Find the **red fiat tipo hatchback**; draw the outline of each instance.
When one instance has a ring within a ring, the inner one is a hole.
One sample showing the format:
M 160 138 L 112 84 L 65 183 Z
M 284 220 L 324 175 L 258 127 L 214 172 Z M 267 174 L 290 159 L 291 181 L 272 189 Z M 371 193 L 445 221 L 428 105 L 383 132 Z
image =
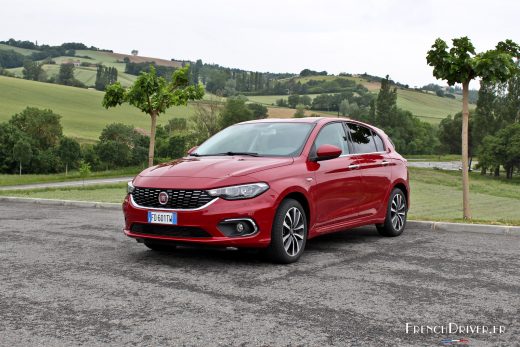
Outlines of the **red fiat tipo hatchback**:
M 360 122 L 335 118 L 301 118 L 297 119 L 268 119 L 245 122 L 228 127 L 190 151 L 187 157 L 146 169 L 128 183 L 128 194 L 123 203 L 125 218 L 125 234 L 142 242 L 153 250 L 162 250 L 183 243 L 250 248 L 263 248 L 274 262 L 290 263 L 299 259 L 305 247 L 306 240 L 327 233 L 374 223 L 382 236 L 399 236 L 405 228 L 409 201 L 409 186 L 406 160 L 396 152 L 392 143 L 383 131 Z

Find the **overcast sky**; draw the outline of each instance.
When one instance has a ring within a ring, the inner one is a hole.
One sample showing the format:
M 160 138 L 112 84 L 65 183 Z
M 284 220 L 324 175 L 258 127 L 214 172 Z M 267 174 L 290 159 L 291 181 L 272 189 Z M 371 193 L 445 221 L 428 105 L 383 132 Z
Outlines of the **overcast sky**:
M 137 48 L 140 55 L 171 59 L 196 60 L 249 70 L 296 73 L 305 68 L 330 72 L 366 73 L 382 76 L 389 74 L 392 79 L 415 86 L 435 82 L 425 60 L 426 52 L 438 36 L 446 40 L 465 35 L 470 37 L 478 50 L 490 49 L 499 41 L 508 38 L 520 42 L 520 2 L 503 0 L 403 0 L 387 1 L 365 0 L 357 1 L 309 0 L 164 1 L 154 0 L 138 1 L 94 0 L 82 1 L 60 0 L 35 0 L 13 1 L 1 0 L 2 18 L 0 25 L 1 40 L 12 38 L 55 44 L 74 41 L 125 53 Z

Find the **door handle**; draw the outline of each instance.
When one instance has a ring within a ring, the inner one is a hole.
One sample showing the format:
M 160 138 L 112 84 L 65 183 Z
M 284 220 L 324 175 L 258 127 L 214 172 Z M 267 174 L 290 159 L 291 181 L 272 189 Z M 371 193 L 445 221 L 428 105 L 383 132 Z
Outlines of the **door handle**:
M 385 166 L 390 164 L 390 162 L 386 160 L 383 160 L 381 163 L 382 166 Z
M 354 165 L 350 165 L 349 164 L 348 169 L 353 170 L 358 169 L 360 166 L 356 164 L 352 164 Z

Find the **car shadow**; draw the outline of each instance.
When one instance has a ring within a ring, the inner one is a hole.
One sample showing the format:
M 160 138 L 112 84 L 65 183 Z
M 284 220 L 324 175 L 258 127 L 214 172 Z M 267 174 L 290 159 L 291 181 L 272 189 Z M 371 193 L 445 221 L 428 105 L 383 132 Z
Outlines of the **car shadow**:
M 155 251 L 149 250 L 143 245 L 142 257 L 141 260 L 153 260 L 177 266 L 181 263 L 185 265 L 188 264 L 231 264 L 229 263 L 256 265 L 260 266 L 270 264 L 269 260 L 265 255 L 264 251 L 256 249 L 243 249 L 216 247 L 195 246 L 182 244 L 167 251 Z M 340 245 L 359 243 L 376 242 L 382 238 L 374 227 L 362 227 L 333 233 L 316 237 L 307 241 L 306 251 L 319 251 L 336 250 Z

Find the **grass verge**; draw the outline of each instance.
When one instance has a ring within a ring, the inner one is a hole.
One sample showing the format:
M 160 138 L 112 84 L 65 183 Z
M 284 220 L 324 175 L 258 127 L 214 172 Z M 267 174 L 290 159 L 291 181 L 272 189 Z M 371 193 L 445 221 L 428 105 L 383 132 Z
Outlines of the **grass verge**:
M 440 221 L 462 222 L 462 196 L 460 172 L 443 171 L 430 169 L 410 168 L 411 196 L 411 208 L 409 212 L 409 219 Z M 513 180 L 498 179 L 473 173 L 471 173 L 471 205 L 474 219 L 473 223 L 520 225 L 520 177 Z M 1 191 L 0 195 L 39 198 L 121 203 L 125 195 L 125 184 L 117 184 L 55 189 L 43 189 L 24 191 Z
M 62 182 L 82 179 L 78 171 L 70 171 L 67 176 L 63 173 L 57 174 L 27 174 L 22 175 L 10 174 L 0 174 L 0 186 L 11 186 L 20 185 L 41 183 Z M 85 179 L 96 179 L 129 176 L 135 176 L 144 168 L 138 167 L 129 167 L 120 169 L 95 172 L 93 172 Z

